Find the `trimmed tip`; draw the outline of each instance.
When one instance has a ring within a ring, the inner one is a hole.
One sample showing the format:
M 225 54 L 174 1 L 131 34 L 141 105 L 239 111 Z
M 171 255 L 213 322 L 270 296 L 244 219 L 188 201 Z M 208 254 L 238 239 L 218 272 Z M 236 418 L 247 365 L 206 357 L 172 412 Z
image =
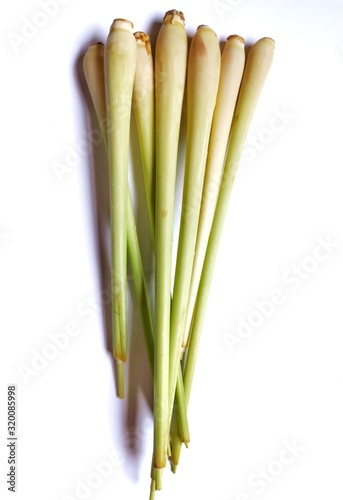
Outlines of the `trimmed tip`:
M 144 32 L 140 31 L 134 33 L 135 38 L 137 43 L 137 47 L 142 46 L 144 46 L 145 47 L 148 54 L 148 55 L 152 55 L 150 39 L 149 35 Z
M 269 37 L 264 37 L 260 39 L 255 43 L 268 43 L 274 47 L 275 49 L 275 43 L 274 39 L 273 39 Z
M 185 17 L 183 13 L 174 9 L 172 10 L 167 11 L 163 19 L 163 24 L 169 23 L 173 24 L 176 22 L 178 22 L 184 25 L 185 23 Z
M 242 37 L 236 34 L 232 35 L 231 35 L 227 37 L 227 41 L 238 41 L 243 44 L 245 44 L 245 39 Z
M 149 500 L 154 500 L 155 498 L 155 490 L 150 490 Z
M 117 359 L 116 358 L 117 368 L 117 395 L 119 399 L 123 399 L 125 398 L 124 379 L 124 366 L 123 362 Z
M 105 45 L 101 42 L 94 42 L 90 43 L 84 55 L 84 59 L 86 59 L 89 57 L 98 57 L 99 55 L 103 56 L 105 48 Z
M 196 32 L 203 31 L 207 31 L 212 33 L 216 36 L 217 36 L 215 31 L 209 26 L 204 24 L 198 26 Z
M 149 42 L 150 42 L 150 38 L 148 34 L 144 32 L 140 31 L 138 31 L 134 33 L 134 35 L 137 41 L 140 41 L 144 43 Z
M 155 485 L 155 480 L 152 479 L 151 482 L 150 493 L 149 500 L 154 500 L 155 498 L 155 490 L 156 492 Z
M 99 41 L 95 41 L 90 43 L 88 48 L 90 48 L 98 46 L 104 46 L 104 43 Z
M 133 31 L 134 26 L 132 22 L 128 20 L 121 18 L 115 18 L 110 28 L 109 32 L 113 31 L 115 29 L 124 29 L 132 33 Z
M 173 474 L 176 474 L 177 470 L 177 464 L 171 463 L 171 470 Z

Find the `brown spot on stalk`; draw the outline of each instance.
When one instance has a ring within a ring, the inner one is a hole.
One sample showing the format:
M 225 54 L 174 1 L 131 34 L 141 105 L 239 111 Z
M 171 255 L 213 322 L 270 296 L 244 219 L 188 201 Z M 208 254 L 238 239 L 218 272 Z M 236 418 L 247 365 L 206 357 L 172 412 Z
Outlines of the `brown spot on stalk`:
M 168 212 L 166 211 L 168 210 L 163 209 L 160 213 L 161 217 L 165 218 L 166 217 Z
M 167 11 L 164 17 L 163 22 L 164 23 L 169 22 L 172 24 L 174 24 L 176 18 L 180 18 L 176 20 L 180 21 L 179 20 L 184 23 L 185 22 L 185 18 L 184 14 L 180 11 L 173 9 L 174 10 Z
M 127 358 L 125 354 L 121 352 L 114 358 L 118 361 L 120 361 L 124 363 L 127 361 Z
M 123 24 L 127 23 L 131 27 L 131 31 L 132 31 L 134 27 L 133 23 L 129 20 L 122 18 L 116 18 L 112 23 L 112 24 L 110 27 L 110 28 L 109 32 L 113 31 L 114 28 L 118 26 L 118 24 L 125 23 Z
M 194 40 L 194 47 L 195 51 L 199 54 L 199 56 L 203 57 L 206 55 L 207 51 L 205 44 L 203 42 L 200 37 L 195 37 Z
M 139 31 L 134 33 L 135 39 L 136 37 L 137 42 L 140 41 L 144 44 L 147 52 L 149 56 L 150 55 L 152 54 L 151 48 L 150 39 L 149 35 L 144 32 Z

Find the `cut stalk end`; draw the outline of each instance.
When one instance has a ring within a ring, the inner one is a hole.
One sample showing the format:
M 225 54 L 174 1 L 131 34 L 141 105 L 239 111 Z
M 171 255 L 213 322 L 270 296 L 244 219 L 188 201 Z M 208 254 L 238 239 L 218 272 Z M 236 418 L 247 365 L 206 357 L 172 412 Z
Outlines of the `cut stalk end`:
M 173 24 L 176 22 L 178 22 L 184 25 L 185 21 L 185 17 L 183 13 L 174 9 L 173 10 L 167 11 L 165 15 L 163 20 L 163 24 L 169 23 Z
M 149 56 L 152 55 L 150 39 L 149 35 L 144 32 L 139 31 L 134 33 L 135 39 L 136 37 L 137 47 L 139 47 L 144 46 Z
M 242 37 L 236 34 L 232 35 L 231 35 L 227 37 L 227 41 L 230 40 L 235 40 L 243 44 L 245 44 L 245 39 Z
M 134 26 L 132 22 L 128 20 L 120 18 L 118 18 L 114 20 L 111 26 L 109 31 L 110 33 L 115 29 L 124 29 L 130 32 L 134 32 L 133 31 Z
M 176 474 L 177 470 L 177 464 L 171 463 L 171 470 L 173 474 Z
M 164 469 L 154 467 L 153 469 L 154 481 L 153 479 L 154 484 L 154 488 L 158 491 L 162 489 L 162 481 L 163 471 Z
M 263 40 L 265 42 L 269 42 L 275 49 L 275 40 L 269 37 L 265 37 L 261 38 L 258 42 L 255 43 L 259 43 Z
M 104 47 L 104 43 L 99 41 L 93 41 L 95 42 L 91 42 L 88 48 L 88 50 L 94 48 L 99 45 Z
M 150 493 L 149 500 L 154 500 L 155 498 L 155 490 L 156 492 L 155 485 L 155 480 L 152 479 L 151 482 Z
M 117 369 L 117 386 L 118 396 L 120 399 L 124 399 L 125 390 L 124 389 L 124 363 L 120 360 L 116 359 Z

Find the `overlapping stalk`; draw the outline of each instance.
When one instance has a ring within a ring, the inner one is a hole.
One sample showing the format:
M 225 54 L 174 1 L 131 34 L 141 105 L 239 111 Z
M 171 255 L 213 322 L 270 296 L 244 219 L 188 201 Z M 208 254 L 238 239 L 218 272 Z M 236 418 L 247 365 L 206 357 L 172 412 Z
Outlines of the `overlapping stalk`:
M 166 465 L 167 450 L 169 437 L 169 416 L 168 408 L 170 313 L 171 278 L 172 262 L 172 244 L 174 213 L 174 196 L 180 125 L 186 75 L 187 57 L 187 37 L 184 25 L 184 15 L 180 12 L 174 10 L 166 13 L 156 42 L 155 65 L 156 119 L 156 233 L 155 240 L 156 262 L 155 295 L 156 306 L 155 319 L 156 330 L 155 336 L 154 375 L 154 449 L 151 491 L 161 489 L 162 472 Z
M 200 209 L 208 145 L 218 88 L 220 72 L 220 51 L 218 39 L 213 30 L 206 26 L 200 26 L 194 36 L 190 48 L 187 73 L 187 133 L 186 156 L 181 217 L 171 314 L 170 341 L 169 374 L 169 419 L 171 419 L 175 393 L 178 367 L 180 363 L 182 340 L 184 332 L 187 307 Z
M 240 158 L 251 120 L 273 58 L 275 42 L 269 38 L 260 39 L 250 50 L 245 64 L 244 40 L 236 35 L 228 37 L 221 58 L 218 40 L 213 30 L 203 25 L 198 28 L 191 42 L 188 61 L 188 46 L 183 14 L 175 10 L 166 12 L 157 40 L 154 61 L 148 35 L 142 32 L 133 34 L 133 25 L 128 21 L 117 19 L 113 22 L 106 44 L 92 44 L 84 57 L 84 72 L 108 151 L 110 175 L 113 351 L 118 370 L 118 396 L 124 397 L 124 363 L 126 359 L 126 281 L 127 272 L 126 253 L 129 258 L 135 292 L 140 310 L 154 382 L 154 438 L 150 498 L 154 499 L 155 491 L 161 489 L 162 473 L 166 465 L 167 455 L 171 453 L 172 471 L 176 470 L 183 442 L 189 442 L 187 413 L 203 321 L 218 249 L 228 204 Z M 155 255 L 155 308 L 153 317 L 145 278 L 128 182 L 128 167 L 131 105 L 134 110 L 140 147 L 147 203 Z M 181 115 L 187 71 L 187 131 L 186 156 L 181 217 L 174 284 L 172 291 L 172 247 L 176 169 L 177 164 Z M 182 369 L 179 361 L 185 351 Z
M 136 227 L 133 208 L 128 183 L 127 184 L 128 197 L 127 200 L 127 244 L 128 254 L 136 297 L 140 310 L 150 364 L 153 368 L 153 324 L 147 286 L 145 278 L 139 243 Z M 86 53 L 83 62 L 85 76 L 90 93 L 100 126 L 106 148 L 107 148 L 107 122 L 104 74 L 104 45 L 101 43 L 91 44 Z
M 112 313 L 114 357 L 117 363 L 118 381 L 118 396 L 124 398 L 124 365 L 126 358 L 127 312 L 126 308 L 127 278 L 127 204 L 128 192 L 127 188 L 128 176 L 129 145 L 132 98 L 137 52 L 132 23 L 122 19 L 116 19 L 112 24 L 105 48 L 105 57 L 104 61 L 107 117 L 109 126 L 107 130 L 108 138 L 108 151 L 110 178 L 111 249 L 112 273 Z
M 154 67 L 150 39 L 146 33 L 137 31 L 134 35 L 137 43 L 137 60 L 133 92 L 133 106 L 137 128 L 140 148 L 147 204 L 152 237 L 154 242 L 155 228 L 155 105 L 154 82 Z
M 148 291 L 143 266 L 138 237 L 129 187 L 128 185 L 128 203 L 127 207 L 128 227 L 128 237 L 127 241 L 128 253 L 135 293 L 140 310 L 145 338 L 151 368 L 153 371 L 154 357 L 154 331 Z M 104 76 L 104 45 L 101 43 L 95 43 L 90 45 L 85 55 L 83 63 L 85 76 L 103 136 L 104 142 L 107 149 L 107 138 L 106 127 L 107 121 Z M 183 381 L 181 369 L 178 374 L 179 411 L 180 425 L 180 434 L 182 441 L 187 443 L 189 440 L 189 434 L 183 390 Z
M 137 43 L 137 62 L 135 80 L 133 92 L 133 102 L 138 133 L 141 153 L 143 171 L 145 183 L 145 189 L 153 242 L 155 231 L 155 216 L 154 212 L 155 204 L 155 116 L 154 89 L 154 67 L 149 36 L 143 32 L 137 32 L 135 35 Z M 179 369 L 177 389 L 178 395 L 178 412 L 180 435 L 184 443 L 188 445 L 190 438 L 185 404 L 183 390 L 183 380 L 181 368 Z
M 184 371 L 184 387 L 186 403 L 188 406 L 193 379 L 198 349 L 210 286 L 215 266 L 216 257 L 224 224 L 229 200 L 246 137 L 259 97 L 273 60 L 275 44 L 271 38 L 262 38 L 253 45 L 249 52 L 243 75 L 242 81 L 232 123 L 226 160 L 213 222 L 208 243 L 193 316 L 190 340 Z M 172 438 L 172 462 L 178 464 L 181 447 L 181 442 L 177 435 Z
M 183 351 L 187 348 L 189 341 L 189 336 L 194 307 L 209 236 L 217 201 L 223 169 L 225 156 L 231 124 L 245 63 L 244 41 L 239 35 L 233 35 L 228 37 L 222 54 L 220 79 L 210 138 L 201 206 L 192 274 L 187 310 L 184 334 L 182 347 Z

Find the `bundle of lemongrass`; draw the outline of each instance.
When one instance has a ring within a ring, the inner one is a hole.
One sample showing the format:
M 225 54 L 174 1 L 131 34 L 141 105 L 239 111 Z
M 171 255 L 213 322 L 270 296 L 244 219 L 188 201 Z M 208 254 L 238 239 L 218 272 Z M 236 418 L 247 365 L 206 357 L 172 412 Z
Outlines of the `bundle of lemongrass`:
M 166 13 L 157 38 L 154 57 L 148 35 L 141 32 L 133 33 L 133 23 L 118 18 L 112 24 L 106 44 L 96 43 L 90 46 L 84 58 L 84 72 L 108 152 L 110 179 L 110 205 L 111 227 L 113 355 L 117 365 L 118 396 L 124 398 L 124 364 L 126 360 L 126 308 L 127 254 L 131 265 L 134 287 L 140 309 L 148 354 L 153 374 L 154 394 L 154 447 L 151 474 L 151 499 L 161 487 L 162 473 L 169 455 L 174 473 L 179 462 L 182 443 L 188 446 L 189 436 L 187 413 L 199 342 L 216 257 L 232 187 L 253 113 L 272 62 L 275 44 L 271 38 L 262 38 L 252 46 L 245 61 L 244 40 L 238 35 L 228 36 L 222 55 L 216 33 L 206 25 L 199 26 L 188 49 L 183 13 L 173 10 Z M 152 313 L 142 261 L 128 181 L 131 106 L 133 106 L 139 140 L 148 210 L 155 253 L 155 309 Z M 187 139 L 183 194 L 174 284 L 172 290 L 172 244 L 176 171 L 182 107 L 186 90 L 187 94 Z

